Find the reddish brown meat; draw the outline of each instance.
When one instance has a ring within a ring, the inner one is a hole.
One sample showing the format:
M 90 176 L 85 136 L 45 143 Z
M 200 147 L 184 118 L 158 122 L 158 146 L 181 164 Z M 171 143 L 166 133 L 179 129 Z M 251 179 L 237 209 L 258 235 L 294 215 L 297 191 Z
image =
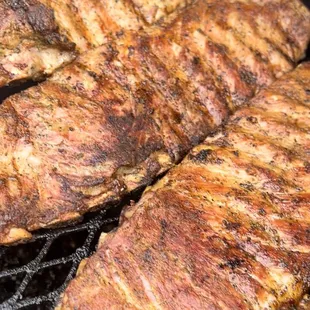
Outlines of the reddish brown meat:
M 188 6 L 193 3 L 197 0 L 103 0 L 39 0 L 44 4 L 52 8 L 61 31 L 65 34 L 77 45 L 78 49 L 83 51 L 101 45 L 106 42 L 107 34 L 117 38 L 126 30 L 140 31 L 144 30 L 152 32 L 155 31 L 160 31 L 161 27 L 168 24 Z M 304 11 L 296 0 L 293 6 L 296 6 L 298 14 Z
M 0 110 L 0 243 L 7 244 L 31 237 L 29 231 L 79 218 L 84 213 L 111 200 L 118 201 L 124 194 L 150 183 L 156 176 L 170 168 L 184 156 L 190 148 L 196 145 L 219 126 L 235 108 L 254 96 L 259 88 L 269 84 L 278 76 L 291 69 L 303 54 L 310 35 L 310 24 L 309 13 L 302 8 L 296 12 L 283 2 L 270 3 L 263 7 L 259 4 L 225 1 L 213 4 L 200 1 L 182 15 L 160 35 L 146 36 L 134 34 L 120 36 L 117 42 L 106 44 L 85 54 L 44 83 L 6 100 Z M 273 32 L 256 30 L 262 21 L 273 26 Z M 265 49 L 256 50 L 250 46 L 255 41 L 265 42 Z M 284 27 L 287 23 L 296 28 L 295 34 Z M 245 34 L 240 33 L 241 22 L 247 30 Z M 275 19 L 274 11 L 277 7 L 280 18 Z
M 298 306 L 297 309 L 300 310 L 309 310 L 310 308 L 310 295 L 306 295 Z
M 71 282 L 64 295 L 59 310 L 134 309 L 219 309 L 223 310 L 240 309 L 254 310 L 275 309 L 296 305 L 310 286 L 310 114 L 310 63 L 306 63 L 259 94 L 248 106 L 236 112 L 227 126 L 191 151 L 185 160 L 160 181 L 145 192 L 139 203 L 126 209 L 120 227 L 112 233 L 102 235 L 97 252 L 90 258 L 82 262 L 76 279 Z
M 181 14 L 183 10 L 192 4 L 196 5 L 197 0 L 115 0 L 109 1 L 103 0 L 1 0 L 0 8 L 0 87 L 13 81 L 32 78 L 37 79 L 53 72 L 59 67 L 69 62 L 74 58 L 73 43 L 77 46 L 77 51 L 82 52 L 106 43 L 108 37 L 112 37 L 117 40 L 126 30 L 145 31 L 149 33 L 159 33 L 163 31 L 163 27 L 170 23 Z M 299 0 L 266 0 L 262 1 L 252 0 L 228 0 L 221 2 L 209 0 L 204 3 L 210 6 L 219 5 L 219 11 L 211 17 L 208 27 L 214 27 L 213 22 L 218 21 L 222 27 L 218 28 L 216 32 L 209 32 L 211 40 L 221 44 L 236 48 L 235 53 L 247 54 L 248 49 L 255 50 L 255 58 L 277 65 L 283 65 L 283 56 L 289 63 L 301 57 L 304 51 L 303 47 L 308 39 L 309 28 L 308 23 L 309 15 L 306 9 Z M 195 40 L 201 43 L 201 33 L 195 33 Z M 253 55 L 247 60 L 254 65 Z M 231 10 L 231 6 L 238 7 L 238 10 Z M 246 49 L 243 44 L 247 45 Z
M 82 52 L 101 45 L 107 41 L 107 37 L 111 36 L 117 39 L 125 30 L 135 30 L 140 32 L 144 29 L 148 31 L 159 31 L 160 27 L 172 21 L 193 0 L 175 0 L 171 1 L 153 0 L 120 0 L 114 1 L 100 0 L 96 1 L 90 0 L 0 0 L 0 87 L 11 82 L 28 79 L 39 79 L 54 72 L 58 68 L 74 59 L 77 52 Z M 298 9 L 299 14 L 303 14 L 303 10 Z M 76 44 L 76 52 L 73 51 Z
M 46 75 L 50 74 L 55 70 L 73 60 L 75 56 L 74 48 L 74 44 L 69 42 L 65 36 L 59 34 L 57 25 L 52 10 L 46 7 L 36 0 L 0 0 L 0 87 L 14 81 L 32 78 L 39 79 Z

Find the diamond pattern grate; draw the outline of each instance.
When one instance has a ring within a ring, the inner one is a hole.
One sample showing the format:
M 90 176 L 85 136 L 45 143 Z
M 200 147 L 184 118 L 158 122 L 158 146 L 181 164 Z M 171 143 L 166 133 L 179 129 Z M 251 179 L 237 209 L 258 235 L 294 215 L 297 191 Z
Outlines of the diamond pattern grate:
M 29 243 L 10 247 L 0 247 L 0 310 L 13 310 L 17 309 L 32 310 L 46 310 L 53 309 L 58 301 L 60 295 L 64 290 L 69 282 L 74 276 L 81 260 L 91 255 L 95 248 L 101 232 L 108 232 L 117 226 L 120 212 L 122 208 L 118 206 L 86 216 L 84 221 L 74 226 L 38 232 Z M 28 82 L 15 88 L 5 87 L 1 89 L 0 98 L 0 104 L 6 97 L 36 84 L 33 82 Z M 129 202 L 130 197 L 137 201 L 142 192 L 141 190 L 131 196 L 122 204 L 124 205 Z M 310 48 L 309 46 L 306 60 L 310 62 Z M 303 1 L 310 9 L 310 0 L 303 0 Z
M 36 233 L 30 243 L 9 247 L 0 247 L 0 309 L 10 310 L 21 309 L 38 309 L 42 310 L 54 308 L 59 298 L 59 296 L 64 290 L 68 283 L 74 276 L 81 260 L 89 256 L 95 250 L 97 242 L 101 232 L 106 232 L 110 231 L 117 226 L 121 207 L 116 207 L 101 211 L 86 217 L 84 221 L 74 226 L 63 228 L 47 230 Z

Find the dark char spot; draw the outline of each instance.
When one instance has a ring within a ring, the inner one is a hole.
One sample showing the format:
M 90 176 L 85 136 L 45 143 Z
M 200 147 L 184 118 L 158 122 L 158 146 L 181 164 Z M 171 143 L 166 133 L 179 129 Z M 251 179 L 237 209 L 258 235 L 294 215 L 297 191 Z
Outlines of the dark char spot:
M 250 116 L 245 119 L 253 124 L 256 124 L 258 122 L 256 117 Z
M 240 183 L 240 186 L 246 190 L 251 192 L 254 191 L 255 188 L 254 187 L 251 183 L 247 182 L 245 183 Z
M 227 263 L 226 264 L 227 266 L 233 270 L 241 266 L 244 262 L 244 260 L 238 258 L 234 258 L 232 259 L 228 259 Z
M 223 220 L 223 224 L 227 230 L 237 230 L 240 226 L 241 228 L 241 224 L 237 222 L 231 222 L 227 220 Z
M 212 154 L 212 150 L 208 149 L 207 150 L 203 150 L 196 154 L 197 155 L 192 155 L 192 154 L 188 157 L 190 157 L 190 160 L 198 162 L 206 162 L 208 161 L 208 157 Z

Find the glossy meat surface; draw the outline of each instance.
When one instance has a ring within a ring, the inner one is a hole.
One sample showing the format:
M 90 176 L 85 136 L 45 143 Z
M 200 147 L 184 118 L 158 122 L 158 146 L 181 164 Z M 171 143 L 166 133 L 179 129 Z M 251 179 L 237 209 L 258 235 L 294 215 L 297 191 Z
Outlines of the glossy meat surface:
M 238 35 L 223 27 L 220 22 L 224 18 L 237 17 L 230 22 L 237 27 L 240 8 L 248 10 L 243 19 L 248 21 L 251 32 L 244 36 L 244 42 L 259 38 L 268 44 L 258 33 L 253 37 L 255 26 L 253 18 L 260 10 L 259 6 L 236 3 L 223 3 L 209 6 L 205 1 L 201 1 L 181 16 L 159 36 L 140 36 L 135 33 L 120 36 L 117 42 L 113 41 L 82 55 L 72 64 L 53 75 L 50 80 L 6 100 L 0 109 L 0 243 L 7 244 L 31 237 L 29 231 L 76 219 L 89 210 L 111 201 L 118 201 L 124 194 L 150 183 L 156 176 L 170 168 L 190 150 L 225 121 L 230 113 L 252 97 L 259 88 L 271 83 L 276 77 L 291 69 L 305 49 L 309 36 L 295 34 L 296 42 L 287 43 L 291 35 L 283 31 L 278 43 L 268 43 L 269 49 L 260 55 L 240 41 Z M 300 24 L 307 31 L 310 23 L 296 15 L 290 22 Z M 269 20 L 271 12 L 266 9 L 257 18 L 257 23 L 262 18 Z M 282 42 L 283 52 L 276 46 Z
M 247 44 L 248 48 L 256 51 L 256 56 L 266 60 L 265 53 L 271 53 L 276 60 L 279 53 L 292 60 L 299 58 L 304 54 L 303 46 L 308 39 L 309 27 L 309 12 L 300 0 L 226 0 L 222 1 L 210 0 L 201 1 L 193 0 L 100 0 L 39 0 L 46 5 L 52 8 L 61 32 L 66 35 L 77 45 L 78 49 L 84 51 L 92 47 L 99 46 L 106 42 L 108 35 L 117 39 L 125 30 L 144 31 L 151 33 L 159 33 L 163 31 L 163 27 L 167 26 L 179 16 L 189 15 L 190 20 L 192 13 L 188 12 L 183 15 L 184 9 L 192 10 L 194 6 L 202 8 L 200 13 L 210 14 L 212 19 L 221 25 L 226 32 L 223 38 L 231 47 L 236 46 L 236 40 Z M 217 7 L 217 10 L 212 10 L 212 7 Z M 217 31 L 214 35 L 221 35 Z M 245 54 L 248 49 L 244 49 Z
M 180 16 L 187 16 L 181 12 L 188 8 L 188 19 L 192 21 L 192 6 L 201 7 L 201 11 L 211 18 L 210 22 L 206 25 L 207 29 L 198 29 L 194 40 L 200 44 L 206 43 L 205 35 L 217 44 L 228 46 L 238 54 L 242 53 L 244 57 L 251 52 L 248 62 L 257 67 L 256 60 L 277 66 L 289 66 L 304 55 L 304 47 L 308 39 L 309 27 L 309 13 L 303 4 L 298 0 L 228 0 L 224 1 L 206 0 L 202 3 L 196 0 L 66 0 L 0 0 L 0 87 L 15 80 L 34 78 L 38 78 L 51 73 L 61 65 L 70 61 L 73 57 L 72 53 L 68 53 L 67 49 L 72 49 L 74 43 L 78 52 L 83 52 L 106 43 L 110 36 L 116 40 L 127 30 L 160 34 L 173 21 Z M 181 39 L 185 41 L 186 27 L 182 31 Z M 257 70 L 264 70 L 262 63 Z M 210 46 L 210 52 L 213 53 L 214 47 Z M 245 74 L 243 78 L 252 78 Z M 211 28 L 217 30 L 212 33 Z M 216 11 L 211 7 L 217 7 Z
M 59 34 L 57 25 L 52 10 L 46 7 L 36 0 L 0 0 L 0 87 L 15 81 L 25 80 L 30 78 L 35 79 L 39 79 L 54 72 L 55 70 L 73 60 L 75 56 L 74 45 L 64 36 Z
M 310 295 L 306 295 L 302 300 L 300 304 L 298 305 L 297 309 L 300 310 L 309 310 L 310 308 Z
M 138 203 L 129 207 L 124 211 L 121 225 L 116 231 L 101 236 L 97 252 L 91 257 L 81 263 L 78 274 L 65 291 L 59 310 L 78 309 L 219 309 L 223 310 L 240 309 L 292 309 L 310 287 L 310 152 L 310 63 L 307 63 L 260 93 L 249 105 L 237 111 L 226 126 L 193 149 L 183 162 L 172 170 L 159 182 L 147 189 Z
M 107 37 L 113 37 L 117 39 L 120 34 L 129 29 L 138 31 L 151 30 L 152 26 L 159 27 L 170 22 L 187 6 L 194 1 L 180 0 L 167 1 L 151 0 L 136 0 L 132 1 L 124 0 L 102 0 L 98 1 L 90 0 L 0 0 L 0 87 L 13 82 L 31 79 L 40 79 L 52 73 L 58 68 L 72 61 L 78 52 L 84 52 L 92 48 L 100 46 L 107 41 Z
M 197 0 L 96 0 L 39 0 L 43 3 L 53 9 L 58 23 L 62 32 L 68 36 L 77 46 L 80 51 L 84 51 L 90 48 L 101 45 L 106 42 L 107 35 L 117 38 L 124 30 L 147 31 L 160 31 L 161 27 L 168 24 L 181 13 L 183 9 Z M 297 8 L 298 14 L 303 14 L 303 9 Z

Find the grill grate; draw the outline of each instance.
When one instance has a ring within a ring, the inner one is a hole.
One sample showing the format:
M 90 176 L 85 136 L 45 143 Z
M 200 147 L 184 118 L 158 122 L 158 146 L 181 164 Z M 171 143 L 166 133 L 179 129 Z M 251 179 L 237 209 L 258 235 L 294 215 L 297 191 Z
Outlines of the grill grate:
M 30 243 L 9 247 L 0 247 L 0 309 L 10 310 L 21 309 L 38 309 L 42 310 L 54 308 L 58 300 L 59 296 L 64 290 L 68 283 L 74 276 L 81 260 L 89 256 L 94 251 L 101 232 L 106 232 L 110 231 L 117 226 L 121 205 L 86 216 L 84 221 L 74 226 L 63 228 L 46 230 L 36 233 Z
M 9 247 L 0 247 L 0 310 L 15 310 L 19 309 L 28 310 L 46 310 L 53 309 L 58 301 L 60 295 L 64 290 L 69 282 L 74 276 L 81 260 L 91 255 L 95 249 L 101 232 L 109 232 L 118 225 L 119 215 L 123 206 L 131 199 L 137 201 L 141 195 L 142 191 L 141 189 L 122 203 L 122 205 L 85 216 L 84 221 L 77 225 L 69 227 L 50 230 L 46 230 L 36 233 L 30 243 Z M 35 82 L 28 82 L 16 87 L 5 87 L 1 89 L 0 96 L 0 104 L 7 97 L 11 95 L 36 84 Z M 308 47 L 306 60 L 310 62 L 310 46 Z M 310 9 L 310 0 L 303 0 L 303 1 Z

